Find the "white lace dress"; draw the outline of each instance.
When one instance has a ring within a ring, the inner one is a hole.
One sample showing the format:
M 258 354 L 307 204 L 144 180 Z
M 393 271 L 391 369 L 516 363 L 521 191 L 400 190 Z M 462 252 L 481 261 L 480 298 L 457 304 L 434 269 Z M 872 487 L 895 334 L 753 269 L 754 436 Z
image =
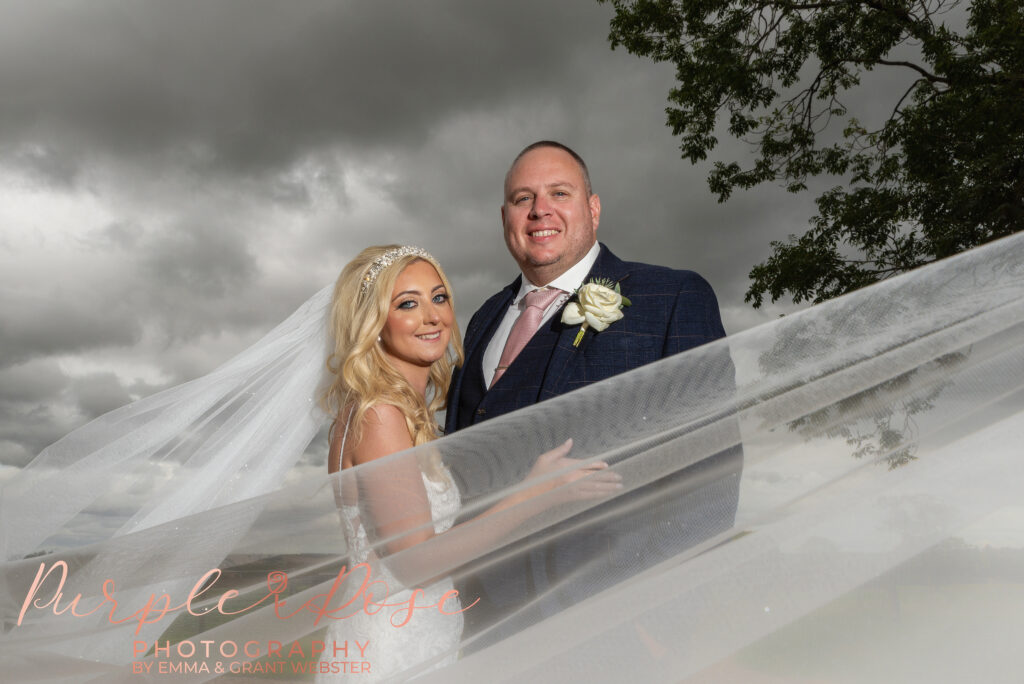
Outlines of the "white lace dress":
M 323 640 L 326 646 L 319 663 L 358 662 L 349 673 L 341 672 L 337 664 L 332 671 L 317 674 L 314 682 L 379 682 L 394 678 L 399 681 L 451 664 L 457 659 L 457 648 L 463 629 L 463 618 L 458 597 L 448 599 L 443 605 L 445 614 L 434 608 L 416 610 L 406 624 L 400 627 L 392 625 L 389 618 L 396 608 L 387 609 L 370 616 L 361 610 L 342 620 L 332 621 Z M 353 547 L 351 561 L 353 565 L 369 560 L 373 569 L 373 580 L 383 579 L 389 588 L 388 603 L 408 602 L 412 589 L 399 589 L 402 585 L 376 557 L 370 546 L 356 506 L 344 506 L 342 513 Z M 448 482 L 438 482 L 423 476 L 436 534 L 443 533 L 451 527 L 460 507 L 460 498 L 457 488 L 445 472 Z M 424 588 L 425 594 L 416 599 L 416 606 L 437 605 L 446 592 L 454 590 L 452 579 L 446 578 Z M 347 643 L 347 656 L 331 652 Z M 360 653 L 358 642 L 366 649 Z

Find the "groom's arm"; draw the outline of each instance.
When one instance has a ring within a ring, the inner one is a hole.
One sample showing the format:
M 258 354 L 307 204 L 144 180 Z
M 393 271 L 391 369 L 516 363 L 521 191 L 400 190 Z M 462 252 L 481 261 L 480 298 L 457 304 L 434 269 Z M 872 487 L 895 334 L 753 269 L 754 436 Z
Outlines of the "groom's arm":
M 724 337 L 726 333 L 722 324 L 719 306 L 713 290 L 709 283 L 699 275 L 691 271 L 674 271 L 678 278 L 678 288 L 673 307 L 668 319 L 662 358 L 670 356 Z
M 720 418 L 704 429 L 715 433 L 714 441 L 722 445 L 720 450 L 681 470 L 651 484 L 644 516 L 649 520 L 659 520 L 660 524 L 647 526 L 644 534 L 617 534 L 618 548 L 611 555 L 636 558 L 638 547 L 645 549 L 638 555 L 647 556 L 647 567 L 732 527 L 737 506 L 743 454 L 738 423 L 734 418 Z M 677 296 L 668 324 L 663 357 L 677 354 L 726 337 L 717 299 L 711 285 L 699 275 L 691 271 L 681 271 Z M 705 356 L 702 371 L 702 387 L 693 391 L 726 407 L 735 392 L 735 369 L 728 347 L 723 344 Z M 686 446 L 668 444 L 663 446 L 677 458 L 691 458 L 679 452 Z

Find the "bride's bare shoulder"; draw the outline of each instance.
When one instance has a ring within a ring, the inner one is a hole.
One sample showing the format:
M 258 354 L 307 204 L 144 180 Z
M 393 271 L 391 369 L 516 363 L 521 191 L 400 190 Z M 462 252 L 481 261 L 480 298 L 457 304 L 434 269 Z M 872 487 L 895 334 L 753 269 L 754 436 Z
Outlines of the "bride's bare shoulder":
M 362 425 L 364 430 L 369 429 L 392 428 L 400 425 L 402 428 L 407 430 L 405 416 L 401 409 L 396 406 L 389 404 L 375 404 L 365 411 L 363 418 Z
M 404 414 L 398 407 L 386 404 L 377 404 L 366 411 L 362 419 L 361 434 L 358 444 L 354 444 L 353 462 L 357 464 L 367 462 L 412 447 L 413 443 Z

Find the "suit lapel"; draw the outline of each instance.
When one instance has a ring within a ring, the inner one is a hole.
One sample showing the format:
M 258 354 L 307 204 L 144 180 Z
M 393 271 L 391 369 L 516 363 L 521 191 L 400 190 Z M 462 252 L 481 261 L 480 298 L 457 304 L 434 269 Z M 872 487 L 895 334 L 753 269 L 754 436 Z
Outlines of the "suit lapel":
M 477 370 L 481 367 L 482 356 L 520 286 L 521 275 L 497 295 L 490 299 L 481 307 L 467 331 L 466 336 L 467 345 L 464 351 L 467 369 L 472 362 Z M 467 374 L 464 370 L 460 375 L 460 383 L 465 376 L 475 377 L 479 375 L 475 372 Z
M 559 310 L 554 319 L 562 329 L 551 357 L 541 390 L 541 400 L 565 393 L 572 374 L 584 357 L 584 353 L 595 333 L 592 329 L 587 330 L 578 347 L 574 347 L 573 343 L 579 330 L 580 325 L 567 325 L 560 322 L 562 314 Z M 583 283 L 598 278 L 606 278 L 618 283 L 628 275 L 627 265 L 609 251 L 605 245 L 601 244 L 598 257 Z
M 496 296 L 487 301 L 478 312 L 476 319 L 467 331 L 466 335 L 467 345 L 464 351 L 467 359 L 486 347 L 492 337 L 497 326 L 507 310 L 520 286 L 521 276 Z
M 446 433 L 450 434 L 458 428 L 462 398 L 467 391 L 464 386 L 475 381 L 482 385 L 481 357 L 498 324 L 518 289 L 521 276 L 503 290 L 486 301 L 474 315 L 465 333 L 464 362 L 463 367 L 455 372 L 448 396 L 449 403 L 445 422 Z

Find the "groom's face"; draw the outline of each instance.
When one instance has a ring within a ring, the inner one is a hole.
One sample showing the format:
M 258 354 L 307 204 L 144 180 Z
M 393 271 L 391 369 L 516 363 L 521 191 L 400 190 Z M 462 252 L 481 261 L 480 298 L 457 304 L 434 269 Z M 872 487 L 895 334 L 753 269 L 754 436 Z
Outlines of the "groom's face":
M 530 151 L 513 166 L 507 178 L 502 215 L 505 240 L 510 252 L 528 278 L 536 285 L 545 285 L 566 271 L 583 258 L 595 242 L 600 213 L 600 202 L 597 194 L 588 194 L 581 168 L 569 154 L 559 148 L 541 147 Z

